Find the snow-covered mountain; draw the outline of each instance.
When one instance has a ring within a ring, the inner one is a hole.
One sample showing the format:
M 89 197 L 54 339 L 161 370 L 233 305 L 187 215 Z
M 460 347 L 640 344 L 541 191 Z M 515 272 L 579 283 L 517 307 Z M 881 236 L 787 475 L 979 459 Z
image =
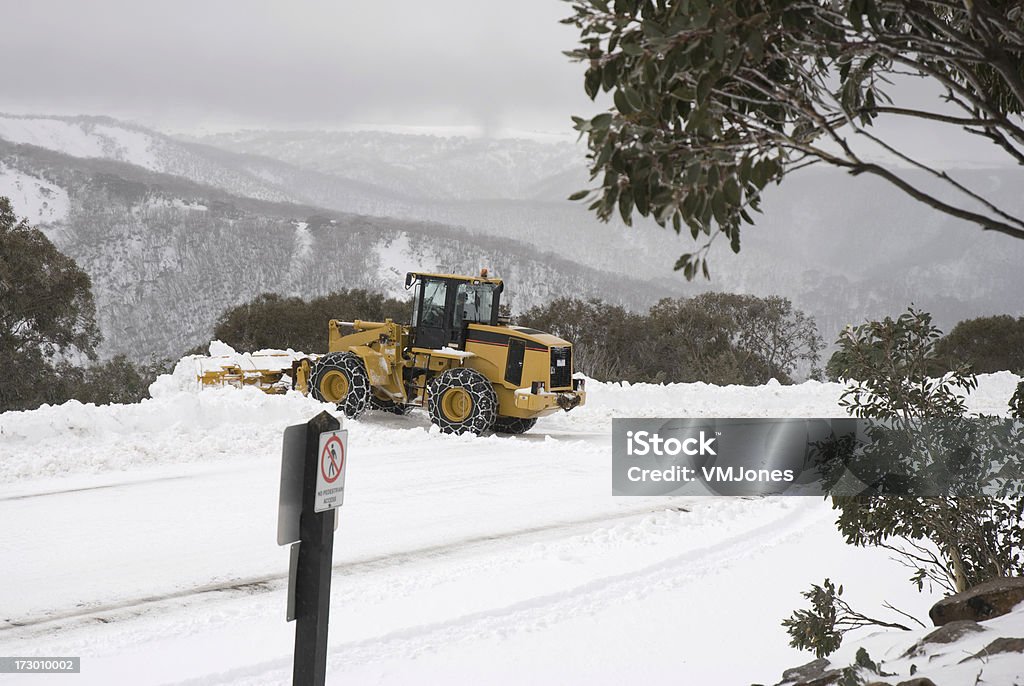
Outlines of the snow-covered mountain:
M 74 258 L 91 275 L 103 337 L 102 354 L 126 353 L 135 357 L 174 355 L 207 339 L 220 312 L 265 292 L 312 297 L 343 288 L 359 287 L 401 295 L 406 269 L 474 271 L 484 265 L 508 281 L 508 300 L 514 308 L 525 308 L 563 294 L 585 297 L 609 297 L 633 308 L 644 305 L 652 293 L 668 294 L 643 282 L 600 271 L 516 241 L 435 224 L 349 214 L 309 206 L 240 196 L 178 176 L 150 171 L 138 165 L 96 157 L 76 157 L 31 145 L 0 142 L 0 188 L 11 188 L 16 212 L 36 220 L 59 248 Z M 97 152 L 100 148 L 81 145 L 75 151 Z
M 11 143 L 30 145 L 80 158 L 113 160 L 127 163 L 151 171 L 181 176 L 250 197 L 275 201 L 289 200 L 288 194 L 265 180 L 238 165 L 220 163 L 197 147 L 173 140 L 149 130 L 103 117 L 37 117 L 0 115 L 0 138 Z
M 587 150 L 581 144 L 511 138 L 491 138 L 401 133 L 380 131 L 283 131 L 248 130 L 197 137 L 193 140 L 234 152 L 253 154 L 284 161 L 299 167 L 366 182 L 389 189 L 404 197 L 427 201 L 514 199 L 532 199 L 542 192 L 547 177 L 569 173 L 585 179 L 582 165 Z
M 680 237 L 645 220 L 630 230 L 617 221 L 601 224 L 580 204 L 565 200 L 572 192 L 588 186 L 584 148 L 579 144 L 505 139 L 480 139 L 373 132 L 292 132 L 248 131 L 204 137 L 202 141 L 240 153 L 255 153 L 341 177 L 366 180 L 406 198 L 387 209 L 389 216 L 424 219 L 514 238 L 555 251 L 591 267 L 675 283 L 681 292 L 692 293 L 711 288 L 762 295 L 782 294 L 813 314 L 828 340 L 845 324 L 900 312 L 910 303 L 931 310 L 947 329 L 963 318 L 1003 312 L 1024 314 L 1024 306 L 1016 295 L 1024 286 L 1024 242 L 989 233 L 930 210 L 881 181 L 867 176 L 855 179 L 832 169 L 808 169 L 765 192 L 764 214 L 757 215 L 757 226 L 745 229 L 741 254 L 735 257 L 724 244 L 712 253 L 712 283 L 685 284 L 671 268 L 679 254 L 694 250 L 689 235 Z M 1020 198 L 1021 172 L 1014 168 L 989 169 L 965 166 L 950 172 L 969 186 L 983 190 L 1006 209 L 1024 214 L 1024 198 Z M 929 181 L 922 171 L 902 170 L 908 179 L 927 187 Z
M 240 284 L 237 296 L 216 290 L 188 295 L 207 326 L 218 309 L 258 290 L 315 293 L 332 281 L 294 274 L 307 261 L 330 272 L 341 254 L 354 284 L 385 287 L 380 272 L 446 263 L 474 269 L 490 246 L 489 266 L 508 275 L 521 268 L 535 303 L 555 295 L 593 296 L 644 308 L 665 295 L 693 294 L 710 289 L 787 297 L 815 317 L 827 342 L 845 324 L 901 312 L 909 303 L 931 311 L 946 330 L 961 319 L 995 313 L 1023 314 L 1024 242 L 988 233 L 934 212 L 878 180 L 811 168 L 767 191 L 758 225 L 744 229 L 742 253 L 734 255 L 722 244 L 712 250 L 712 281 L 687 283 L 671 268 L 679 254 L 693 251 L 693 241 L 645 221 L 630 229 L 615 221 L 601 224 L 583 205 L 564 198 L 587 184 L 583 149 L 571 143 L 374 132 L 244 132 L 184 140 L 106 118 L 19 117 L 0 115 L 0 175 L 0 192 L 12 196 L 18 211 L 43 224 L 85 260 L 101 285 L 119 271 L 123 253 L 174 255 L 182 248 L 163 245 L 167 234 L 180 235 L 194 255 L 218 255 L 196 263 L 193 283 Z M 343 241 L 331 252 L 304 237 L 339 212 L 389 219 L 335 218 L 343 225 L 353 221 L 378 237 L 371 266 L 353 241 Z M 992 192 L 1006 208 L 1024 213 L 1017 169 L 962 169 L 957 174 L 968 183 Z M 138 199 L 98 206 L 108 187 L 141 183 L 165 203 L 155 208 Z M 224 217 L 182 208 L 189 205 L 246 207 L 248 232 L 233 219 L 229 229 L 211 231 Z M 282 235 L 273 251 L 253 247 L 252 230 L 265 219 Z M 396 238 L 395 227 L 422 226 L 431 239 Z M 77 168 L 72 184 L 57 183 L 64 167 Z M 128 271 L 118 288 L 151 274 Z M 478 246 L 463 258 L 447 244 Z M 139 336 L 116 334 L 107 345 L 119 340 L 140 342 Z M 130 321 L 135 310 L 116 314 L 117 321 Z M 112 246 L 96 252 L 97 236 Z M 256 209 L 245 197 L 269 203 Z M 303 246 L 293 256 L 283 245 Z M 127 234 L 109 227 L 131 225 Z
M 37 117 L 0 114 L 0 139 L 12 143 L 28 145 L 83 159 L 103 159 L 122 162 L 150 171 L 177 176 L 240 196 L 278 202 L 295 202 L 317 205 L 348 212 L 384 215 L 391 203 L 402 200 L 391 191 L 374 187 L 370 184 L 299 168 L 271 158 L 235 153 L 206 145 L 176 139 L 143 127 L 105 117 Z

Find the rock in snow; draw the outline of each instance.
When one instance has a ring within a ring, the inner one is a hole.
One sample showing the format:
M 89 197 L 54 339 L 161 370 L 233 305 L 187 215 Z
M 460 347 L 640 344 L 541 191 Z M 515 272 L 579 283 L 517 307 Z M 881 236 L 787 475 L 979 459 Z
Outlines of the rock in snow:
M 935 625 L 940 626 L 958 620 L 973 620 L 978 621 L 1000 616 L 1009 612 L 1017 605 L 1024 601 L 1024 578 L 1001 578 L 985 582 L 967 590 L 944 599 L 934 605 L 929 614 Z

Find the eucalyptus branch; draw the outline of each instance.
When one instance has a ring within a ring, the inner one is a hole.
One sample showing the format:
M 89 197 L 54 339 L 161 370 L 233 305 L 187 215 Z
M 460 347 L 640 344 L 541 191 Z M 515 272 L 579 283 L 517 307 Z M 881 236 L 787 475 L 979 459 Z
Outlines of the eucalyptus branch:
M 964 98 L 993 119 L 1000 122 L 1000 125 L 1010 133 L 1012 137 L 1024 145 L 1024 129 L 1012 124 L 1006 116 L 1000 112 L 991 104 L 979 98 L 969 90 L 946 76 L 926 63 L 917 62 L 909 58 L 894 55 L 893 59 L 927 74 L 956 94 Z
M 927 165 L 904 154 L 878 137 L 868 132 L 862 128 L 858 127 L 856 132 L 864 136 L 900 159 L 920 169 L 949 184 L 965 195 L 980 203 L 990 211 L 1019 226 L 1024 230 L 1024 222 L 1000 209 L 986 199 L 955 180 L 944 171 L 939 171 Z
M 1024 165 L 1024 152 L 1013 146 L 1011 142 L 994 127 L 989 127 L 982 130 L 978 130 L 968 127 L 964 127 L 965 131 L 974 135 L 978 135 L 987 138 L 994 144 L 1001 148 L 1009 155 L 1016 160 L 1018 164 Z
M 907 108 L 882 106 L 859 108 L 858 113 L 889 114 L 929 120 L 964 126 L 985 126 L 998 124 L 997 120 L 986 118 L 970 118 L 950 116 L 923 110 Z
M 909 619 L 917 624 L 922 628 L 927 628 L 925 624 L 915 617 L 906 612 L 899 609 L 894 606 L 888 601 L 883 601 L 883 607 L 884 607 L 896 613 Z

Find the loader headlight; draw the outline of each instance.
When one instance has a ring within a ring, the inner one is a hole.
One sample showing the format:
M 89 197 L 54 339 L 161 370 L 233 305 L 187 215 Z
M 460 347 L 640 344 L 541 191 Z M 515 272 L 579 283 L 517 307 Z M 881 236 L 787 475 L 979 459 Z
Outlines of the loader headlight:
M 545 382 L 541 381 L 534 381 L 531 385 L 531 394 L 538 394 L 545 391 L 546 387 Z

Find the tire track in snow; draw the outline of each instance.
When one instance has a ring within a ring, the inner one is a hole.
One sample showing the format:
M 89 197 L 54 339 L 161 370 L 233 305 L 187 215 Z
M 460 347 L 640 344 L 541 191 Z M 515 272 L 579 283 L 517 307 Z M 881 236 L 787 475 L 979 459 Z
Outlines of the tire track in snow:
M 607 607 L 644 598 L 657 591 L 676 588 L 688 582 L 757 557 L 761 552 L 800 537 L 808 526 L 815 523 L 816 498 L 813 503 L 801 504 L 790 513 L 756 528 L 703 548 L 688 551 L 637 570 L 594 579 L 567 590 L 531 598 L 504 606 L 456 616 L 442 621 L 408 627 L 372 637 L 329 646 L 329 660 L 335 664 L 364 664 L 391 659 L 409 659 L 422 652 L 470 640 L 478 640 L 531 632 L 557 622 L 596 612 Z M 210 686 L 223 683 L 248 684 L 287 683 L 291 676 L 291 655 L 247 667 L 170 683 L 180 686 Z
M 181 475 L 179 476 L 169 476 L 122 482 L 80 487 L 58 490 L 28 493 L 0 497 L 0 502 L 13 501 L 91 491 L 126 487 L 170 481 L 193 479 L 195 475 Z
M 107 623 L 140 616 L 159 609 L 175 609 L 189 605 L 200 597 L 215 595 L 220 598 L 238 597 L 284 589 L 287 583 L 287 574 L 273 574 L 233 580 L 228 582 L 196 586 L 165 594 L 137 597 L 99 605 L 91 605 L 66 611 L 15 619 L 7 618 L 0 620 L 0 636 L 19 637 L 28 630 L 40 628 L 48 634 L 88 622 Z M 647 506 L 597 516 L 468 537 L 454 541 L 338 563 L 333 566 L 334 575 L 346 575 L 359 574 L 417 561 L 446 557 L 499 542 L 533 537 L 553 533 L 566 534 L 576 529 L 633 518 L 673 509 L 667 505 L 656 507 Z M 166 604 L 177 600 L 186 601 L 168 608 Z

